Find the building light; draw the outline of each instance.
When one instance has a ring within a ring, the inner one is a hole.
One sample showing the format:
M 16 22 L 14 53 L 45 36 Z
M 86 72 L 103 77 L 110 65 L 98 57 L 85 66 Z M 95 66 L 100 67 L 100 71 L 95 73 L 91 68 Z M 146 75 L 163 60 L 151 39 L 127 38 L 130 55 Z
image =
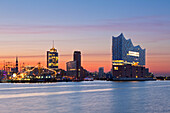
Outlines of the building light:
M 124 60 L 113 60 L 113 62 L 122 62 L 123 64 Z
M 70 71 L 75 71 L 77 69 L 70 69 Z
M 113 65 L 125 65 L 122 63 L 113 63 Z
M 13 77 L 16 77 L 16 73 L 13 73 Z
M 114 67 L 114 70 L 118 70 L 118 67 Z
M 139 52 L 129 51 L 127 55 L 132 56 L 140 57 L 139 56 Z
M 133 65 L 134 66 L 138 66 L 138 63 L 140 62 L 133 62 L 132 66 Z
M 48 63 L 47 66 L 48 68 L 57 69 L 58 69 L 58 54 L 57 50 L 53 47 L 53 48 L 49 50 L 51 51 L 47 51 L 47 57 L 48 55 L 47 60 L 48 60 L 47 63 Z

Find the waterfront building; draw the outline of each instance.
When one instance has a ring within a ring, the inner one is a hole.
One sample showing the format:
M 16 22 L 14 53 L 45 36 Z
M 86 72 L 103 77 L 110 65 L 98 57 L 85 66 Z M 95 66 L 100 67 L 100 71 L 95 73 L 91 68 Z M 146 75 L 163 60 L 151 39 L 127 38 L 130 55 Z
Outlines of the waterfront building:
M 5 79 L 6 79 L 6 72 L 4 70 L 0 70 L 0 80 Z
M 79 51 L 74 51 L 74 61 L 78 62 L 77 63 L 78 68 L 82 67 L 81 66 L 81 52 Z
M 99 67 L 99 70 L 98 77 L 101 78 L 104 76 L 104 67 Z
M 77 63 L 76 61 L 70 61 L 66 63 L 67 71 L 76 71 Z
M 89 73 L 91 74 L 93 78 L 98 79 L 99 77 L 98 76 L 98 72 L 97 71 Z
M 79 51 L 74 51 L 74 60 L 76 63 L 76 76 L 79 80 L 80 77 L 80 73 L 81 63 L 81 52 Z
M 73 61 L 70 61 L 66 63 L 66 66 L 67 70 L 66 75 L 69 76 L 74 77 L 74 79 L 80 80 L 84 80 L 82 79 L 88 75 L 88 71 L 84 69 L 81 65 L 81 52 L 79 51 L 74 51 L 73 57 Z
M 117 37 L 112 36 L 112 74 L 114 78 L 143 78 L 147 77 L 148 73 L 148 70 L 149 69 L 145 68 L 145 49 L 142 49 L 139 45 L 135 46 L 133 44 L 131 40 L 131 39 L 126 40 L 124 36 L 122 33 Z
M 54 44 L 53 42 L 53 47 L 49 50 L 51 51 L 47 51 L 47 68 L 52 68 L 50 69 L 58 70 L 58 54 L 57 49 L 54 48 Z
M 16 57 L 16 65 L 15 72 L 18 73 L 18 57 Z
M 114 65 L 113 68 L 113 76 L 116 78 L 143 78 L 147 77 L 147 73 L 148 75 L 147 71 L 148 69 L 144 67 L 140 66 L 136 66 L 129 64 L 125 64 L 127 65 Z
M 133 44 L 131 40 L 131 39 L 126 40 L 124 36 L 122 33 L 117 37 L 112 36 L 112 61 L 113 65 L 131 64 L 140 65 L 142 66 L 145 65 L 145 49 L 142 49 L 139 45 L 135 46 Z
M 112 77 L 112 71 L 110 71 L 106 73 L 106 79 L 111 79 Z

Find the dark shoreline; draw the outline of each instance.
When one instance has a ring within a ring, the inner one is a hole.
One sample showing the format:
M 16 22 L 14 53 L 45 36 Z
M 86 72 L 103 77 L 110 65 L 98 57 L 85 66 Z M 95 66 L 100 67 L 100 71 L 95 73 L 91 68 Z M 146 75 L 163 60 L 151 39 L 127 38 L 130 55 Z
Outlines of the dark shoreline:
M 42 79 L 43 80 L 39 79 L 35 79 L 33 80 L 0 80 L 0 83 L 46 83 L 61 82 L 77 82 L 86 81 L 84 80 L 66 80 L 68 79 L 64 80 L 58 80 L 44 79 L 46 80 Z M 168 78 L 164 77 L 158 77 L 154 78 L 119 78 L 105 79 L 96 79 L 94 80 L 109 81 L 118 81 L 122 82 L 131 81 L 154 81 L 159 80 L 163 81 L 170 80 L 168 76 Z
M 47 81 L 37 80 L 28 80 L 30 81 L 26 80 L 6 80 L 4 81 L 0 81 L 0 83 L 49 83 L 64 82 L 80 82 L 85 80 L 55 80 L 51 81 L 45 80 Z M 105 80 L 107 79 L 104 80 L 104 79 L 100 81 L 118 81 L 124 82 L 129 81 L 155 81 L 158 79 L 136 79 L 132 78 L 134 79 L 128 79 L 122 78 L 120 79 L 111 79 Z

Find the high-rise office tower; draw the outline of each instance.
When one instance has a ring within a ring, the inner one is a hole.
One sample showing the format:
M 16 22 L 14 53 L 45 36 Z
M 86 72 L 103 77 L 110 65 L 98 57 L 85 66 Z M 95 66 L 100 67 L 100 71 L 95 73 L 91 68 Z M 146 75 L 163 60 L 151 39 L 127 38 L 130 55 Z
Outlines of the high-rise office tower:
M 47 67 L 52 69 L 57 70 L 58 68 L 58 54 L 57 49 L 54 48 L 54 41 L 53 43 L 53 47 L 49 50 L 51 51 L 47 51 Z
M 74 51 L 74 61 L 77 61 L 78 66 L 81 66 L 81 52 L 79 51 Z
M 99 67 L 99 70 L 98 77 L 101 78 L 104 76 L 104 67 Z
M 81 52 L 79 51 L 74 51 L 74 61 L 76 61 L 76 75 L 78 79 L 80 79 L 80 75 L 81 61 Z

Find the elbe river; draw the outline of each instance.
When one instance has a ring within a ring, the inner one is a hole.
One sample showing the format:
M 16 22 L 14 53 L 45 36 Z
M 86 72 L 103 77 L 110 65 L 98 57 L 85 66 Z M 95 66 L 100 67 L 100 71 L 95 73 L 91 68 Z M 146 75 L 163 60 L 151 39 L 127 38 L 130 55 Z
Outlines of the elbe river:
M 154 81 L 132 82 L 123 82 L 101 81 L 88 81 L 86 82 L 69 82 L 47 83 L 28 83 L 24 84 L 20 83 L 15 84 L 13 83 L 0 83 L 0 113 L 170 113 L 170 81 Z

